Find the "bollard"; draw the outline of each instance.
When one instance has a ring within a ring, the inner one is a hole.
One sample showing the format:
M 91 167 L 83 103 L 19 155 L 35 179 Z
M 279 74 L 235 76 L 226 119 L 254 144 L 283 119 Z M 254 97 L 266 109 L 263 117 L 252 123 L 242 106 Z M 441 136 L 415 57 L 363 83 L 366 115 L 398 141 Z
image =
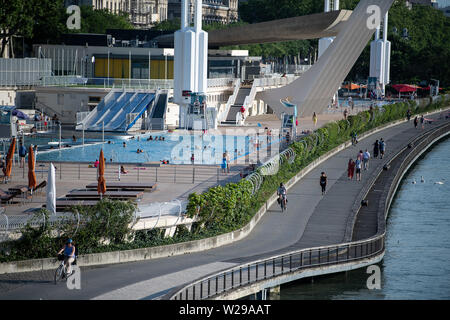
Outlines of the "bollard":
M 156 175 L 156 181 L 154 182 L 158 182 L 158 167 L 155 167 Z
M 195 181 L 195 167 L 193 167 L 192 184 L 193 183 L 194 185 Z

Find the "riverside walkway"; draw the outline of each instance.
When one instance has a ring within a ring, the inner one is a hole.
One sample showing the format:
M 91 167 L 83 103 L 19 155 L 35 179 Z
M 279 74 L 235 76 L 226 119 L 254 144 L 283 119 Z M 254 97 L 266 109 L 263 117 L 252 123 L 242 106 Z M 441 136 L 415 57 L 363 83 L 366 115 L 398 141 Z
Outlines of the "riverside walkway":
M 65 285 L 55 286 L 52 282 L 53 270 L 18 274 L 0 275 L 0 299 L 159 299 L 178 286 L 188 283 L 206 275 L 244 263 L 298 249 L 339 243 L 343 242 L 349 217 L 358 195 L 372 176 L 377 174 L 377 170 L 402 148 L 408 141 L 424 132 L 419 128 L 415 130 L 412 121 L 388 128 L 374 134 L 361 141 L 355 146 L 348 147 L 327 160 L 306 175 L 288 191 L 288 212 L 282 213 L 277 205 L 273 205 L 264 215 L 248 237 L 233 244 L 197 253 L 132 263 L 104 266 L 82 268 L 81 290 L 68 290 Z M 386 157 L 382 160 L 372 158 L 368 171 L 362 171 L 362 182 L 347 180 L 347 163 L 350 157 L 355 159 L 358 151 L 368 149 L 372 153 L 372 145 L 375 140 L 381 138 L 385 139 L 387 146 Z M 328 178 L 327 193 L 322 197 L 319 182 L 319 176 L 322 171 L 326 171 Z M 425 130 L 430 130 L 439 124 L 449 120 L 442 119 L 426 126 Z M 437 119 L 439 115 L 427 117 Z

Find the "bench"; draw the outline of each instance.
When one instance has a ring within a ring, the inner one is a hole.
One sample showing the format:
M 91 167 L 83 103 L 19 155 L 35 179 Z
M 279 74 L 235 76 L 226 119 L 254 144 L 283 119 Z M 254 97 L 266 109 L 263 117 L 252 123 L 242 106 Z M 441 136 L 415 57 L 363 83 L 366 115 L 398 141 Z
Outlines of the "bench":
M 107 182 L 106 185 L 106 189 L 109 191 L 118 191 L 122 190 L 125 191 L 151 191 L 149 192 L 155 191 L 157 187 L 156 183 L 151 184 L 147 183 L 138 183 L 116 182 Z M 97 188 L 98 183 L 92 183 L 87 185 L 86 184 L 86 189 L 91 190 L 96 190 Z
M 99 200 L 102 197 L 115 199 L 120 200 L 130 200 L 139 199 L 143 197 L 143 192 L 139 191 L 108 191 L 102 196 L 96 191 L 88 191 L 78 190 L 68 193 L 66 196 L 66 198 L 85 200 L 90 200 L 95 199 Z

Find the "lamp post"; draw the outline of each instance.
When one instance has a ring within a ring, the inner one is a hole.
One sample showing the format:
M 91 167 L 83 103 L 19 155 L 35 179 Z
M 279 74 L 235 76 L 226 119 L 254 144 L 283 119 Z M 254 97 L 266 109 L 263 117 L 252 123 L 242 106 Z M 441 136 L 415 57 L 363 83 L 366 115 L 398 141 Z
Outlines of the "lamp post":
M 108 85 L 109 87 L 109 82 L 110 68 L 110 64 L 109 57 L 110 53 L 108 49 L 108 72 L 107 77 L 108 81 Z

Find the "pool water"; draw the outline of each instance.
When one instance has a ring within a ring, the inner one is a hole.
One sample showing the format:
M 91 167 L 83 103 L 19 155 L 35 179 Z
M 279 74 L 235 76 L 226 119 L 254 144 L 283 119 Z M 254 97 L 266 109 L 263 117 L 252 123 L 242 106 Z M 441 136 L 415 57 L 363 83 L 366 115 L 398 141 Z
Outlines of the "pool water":
M 259 141 L 259 147 L 264 149 L 267 145 L 266 136 L 227 136 L 204 134 L 188 134 L 162 133 L 157 136 L 164 137 L 166 141 L 146 141 L 150 134 L 140 135 L 139 138 L 130 139 L 129 137 L 111 137 L 102 144 L 100 141 L 90 140 L 95 143 L 88 145 L 77 145 L 70 148 L 67 148 L 38 152 L 37 161 L 60 161 L 93 162 L 99 158 L 100 149 L 102 148 L 107 162 L 134 163 L 157 162 L 164 160 L 169 160 L 169 163 L 178 164 L 190 164 L 192 154 L 194 154 L 195 163 L 208 164 L 222 164 L 223 152 L 227 151 L 231 160 L 242 157 L 255 151 L 257 148 L 256 142 Z M 141 149 L 143 153 L 137 153 L 137 149 Z

